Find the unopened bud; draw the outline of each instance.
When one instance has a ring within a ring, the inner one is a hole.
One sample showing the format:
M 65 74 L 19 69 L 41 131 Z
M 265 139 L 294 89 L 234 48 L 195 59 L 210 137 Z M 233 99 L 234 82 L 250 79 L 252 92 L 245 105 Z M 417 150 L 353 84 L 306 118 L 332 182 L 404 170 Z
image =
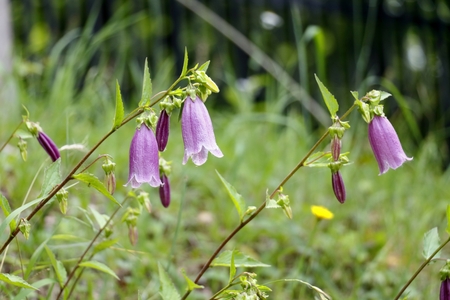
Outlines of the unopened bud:
M 61 190 L 57 192 L 55 196 L 58 202 L 59 202 L 59 206 L 61 211 L 61 213 L 66 214 L 67 210 L 68 202 L 68 193 L 66 189 L 62 188 Z
M 151 203 L 149 198 L 149 194 L 146 192 L 140 192 L 140 193 L 137 197 L 137 201 L 142 205 L 145 207 L 149 214 L 150 212 L 151 214 Z
M 29 237 L 29 235 L 31 227 L 30 222 L 29 224 L 28 220 L 23 218 L 20 222 L 19 228 L 21 232 L 27 240 Z
M 334 193 L 337 199 L 340 203 L 344 203 L 346 198 L 346 192 L 344 183 L 341 175 L 339 171 L 333 172 L 332 170 L 332 185 Z
M 137 243 L 138 239 L 138 231 L 136 226 L 129 226 L 129 238 L 130 242 L 134 247 Z
M 60 159 L 60 154 L 56 144 L 42 131 L 38 133 L 37 138 L 38 141 L 42 147 L 47 153 L 53 161 L 56 161 L 59 157 Z
M 159 151 L 162 152 L 164 151 L 167 145 L 168 141 L 170 125 L 170 116 L 166 111 L 165 109 L 161 111 L 160 116 L 157 123 L 155 133 Z
M 164 174 L 161 176 L 161 180 L 163 184 L 159 187 L 159 192 L 160 198 L 162 205 L 166 208 L 168 207 L 170 203 L 171 197 L 170 185 L 168 177 Z
M 22 159 L 25 161 L 27 160 L 27 142 L 21 138 L 19 138 L 18 147 L 19 148 Z

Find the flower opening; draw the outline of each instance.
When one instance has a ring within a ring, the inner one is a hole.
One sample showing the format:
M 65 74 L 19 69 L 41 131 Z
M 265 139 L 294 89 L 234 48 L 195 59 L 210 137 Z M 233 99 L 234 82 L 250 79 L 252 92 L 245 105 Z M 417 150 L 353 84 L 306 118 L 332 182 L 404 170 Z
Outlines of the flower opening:
M 131 184 L 132 188 L 138 188 L 144 181 L 153 187 L 159 187 L 162 183 L 159 176 L 159 163 L 158 148 L 155 136 L 152 130 L 148 128 L 145 124 L 142 124 L 140 128 L 136 130 L 131 143 L 129 155 L 129 176 L 127 184 L 124 186 Z
M 215 139 L 212 123 L 206 107 L 201 99 L 198 96 L 194 101 L 191 97 L 187 97 L 184 103 L 181 122 L 182 126 L 182 133 L 185 149 L 183 161 L 183 164 L 186 164 L 190 156 L 195 165 L 201 165 L 206 162 L 208 156 L 208 152 L 210 152 L 217 157 L 222 157 L 223 154 L 217 145 Z
M 379 175 L 386 173 L 389 169 L 389 168 L 396 169 L 402 165 L 406 161 L 414 159 L 407 157 L 402 147 L 397 134 L 391 123 L 386 117 L 375 115 L 371 122 L 369 123 L 368 130 L 369 141 L 371 145 L 374 155 L 378 163 L 380 173 Z

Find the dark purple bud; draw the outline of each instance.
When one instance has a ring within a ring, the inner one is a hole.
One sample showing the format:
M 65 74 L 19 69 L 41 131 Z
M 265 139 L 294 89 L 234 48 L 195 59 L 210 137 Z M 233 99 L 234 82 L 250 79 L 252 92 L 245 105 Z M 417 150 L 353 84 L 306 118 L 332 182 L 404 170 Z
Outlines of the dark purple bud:
M 339 171 L 332 173 L 332 185 L 334 193 L 337 199 L 340 203 L 344 203 L 346 198 L 346 192 L 344 183 L 341 175 Z
M 156 138 L 158 145 L 158 149 L 160 152 L 164 151 L 167 145 L 169 135 L 170 121 L 170 117 L 166 111 L 167 110 L 162 110 L 156 126 Z
M 412 158 L 407 157 L 402 147 L 396 132 L 389 120 L 385 117 L 376 115 L 369 124 L 368 129 L 368 137 L 375 157 L 378 163 L 380 172 L 379 175 L 387 172 L 390 168 L 395 169 L 401 166 L 406 161 L 412 160 Z
M 331 150 L 332 156 L 334 161 L 337 161 L 339 158 L 341 151 L 341 141 L 336 134 L 333 138 L 331 145 Z
M 441 282 L 440 293 L 440 300 L 450 300 L 450 279 L 448 278 L 447 278 Z
M 168 177 L 164 174 L 161 177 L 162 184 L 159 189 L 159 192 L 162 205 L 166 208 L 168 207 L 170 203 L 171 197 L 170 185 Z
M 56 161 L 59 157 L 60 159 L 60 154 L 58 149 L 54 142 L 44 133 L 41 130 L 38 134 L 37 139 L 40 144 L 50 157 L 52 161 Z

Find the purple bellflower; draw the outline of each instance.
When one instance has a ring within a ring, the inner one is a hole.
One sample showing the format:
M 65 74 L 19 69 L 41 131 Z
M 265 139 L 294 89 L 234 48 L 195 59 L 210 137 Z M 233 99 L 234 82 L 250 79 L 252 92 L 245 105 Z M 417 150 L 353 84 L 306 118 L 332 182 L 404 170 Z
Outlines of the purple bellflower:
M 170 203 L 171 197 L 170 185 L 168 177 L 164 174 L 162 175 L 161 176 L 161 180 L 163 184 L 163 185 L 160 186 L 159 191 L 160 198 L 162 205 L 166 208 L 168 207 Z
M 40 131 L 39 130 L 37 137 L 38 142 L 39 142 L 42 147 L 47 153 L 53 161 L 56 161 L 59 157 L 60 159 L 60 154 L 58 149 L 56 145 L 44 132 Z
M 158 145 L 158 149 L 161 153 L 162 152 L 164 151 L 166 147 L 168 142 L 169 132 L 170 116 L 166 111 L 165 109 L 161 111 L 156 127 L 156 138 Z
M 339 171 L 335 172 L 332 172 L 332 185 L 334 193 L 337 199 L 340 203 L 344 203 L 346 198 L 346 192 L 344 183 L 341 175 Z
M 378 163 L 380 173 L 379 175 L 386 173 L 389 169 L 389 168 L 396 169 L 402 165 L 406 161 L 412 160 L 412 158 L 407 157 L 402 147 L 397 134 L 387 117 L 375 115 L 371 122 L 369 123 L 368 130 L 369 141 L 371 145 L 374 155 Z
M 440 291 L 440 300 L 450 300 L 450 280 L 448 277 L 441 282 Z
M 223 154 L 216 143 L 212 123 L 205 105 L 202 100 L 198 97 L 194 100 L 189 97 L 187 97 L 184 103 L 181 122 L 182 126 L 182 133 L 185 149 L 183 161 L 185 165 L 191 156 L 193 163 L 199 166 L 206 162 L 208 155 L 208 151 L 217 157 L 222 157 Z
M 159 187 L 162 183 L 159 174 L 159 159 L 157 142 L 153 131 L 143 124 L 136 131 L 131 143 L 129 155 L 129 177 L 126 185 L 131 184 L 132 188 L 138 188 L 142 183 L 146 182 L 153 187 Z

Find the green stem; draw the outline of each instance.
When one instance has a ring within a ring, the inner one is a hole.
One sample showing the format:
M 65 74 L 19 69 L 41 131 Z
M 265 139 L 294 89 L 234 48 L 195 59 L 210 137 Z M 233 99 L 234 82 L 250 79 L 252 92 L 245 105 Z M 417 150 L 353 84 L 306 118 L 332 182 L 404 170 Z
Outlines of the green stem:
M 44 198 L 33 210 L 27 217 L 26 220 L 30 221 L 36 213 L 42 209 L 58 191 L 62 189 L 72 178 L 75 173 L 92 154 L 104 141 L 116 131 L 123 126 L 136 117 L 144 112 L 144 108 L 140 107 L 130 113 L 122 122 L 118 127 L 112 129 L 97 142 L 93 147 L 79 162 L 69 173 L 63 180 L 63 181 L 52 190 L 47 197 Z M 159 101 L 163 99 L 180 81 L 185 78 L 180 76 L 170 87 L 169 89 L 161 93 L 155 94 L 151 99 L 152 102 L 147 107 L 152 107 Z M 9 236 L 0 249 L 0 254 L 2 254 L 5 249 L 17 235 L 20 231 L 18 225 L 15 230 Z
M 406 283 L 394 299 L 394 300 L 398 300 L 411 283 L 413 282 L 420 273 L 431 261 L 438 252 L 445 246 L 450 242 L 450 236 L 446 241 L 441 244 L 431 255 L 429 258 L 424 261 L 412 276 Z
M 90 243 L 83 253 L 80 257 L 74 268 L 72 270 L 68 276 L 66 281 L 63 287 L 61 288 L 59 293 L 56 299 L 60 298 L 64 290 L 67 286 L 69 282 L 74 275 L 76 271 L 86 255 L 92 247 L 95 242 L 108 225 L 129 198 L 127 197 L 122 201 L 121 206 L 118 206 L 104 225 L 97 233 L 91 241 Z M 74 285 L 71 290 L 68 298 L 70 298 L 70 296 L 73 290 L 75 285 Z
M 0 152 L 2 152 L 2 151 L 14 136 L 17 131 L 23 123 L 23 121 L 21 121 L 15 129 L 7 140 L 2 146 L 0 149 Z
M 194 282 L 197 283 L 209 267 L 212 262 L 229 241 L 243 228 L 257 216 L 264 209 L 266 205 L 266 201 L 264 201 L 251 216 L 247 219 L 239 224 L 222 242 L 203 266 L 196 278 Z M 301 160 L 288 174 L 279 184 L 273 191 L 268 198 L 272 199 L 282 186 L 284 186 L 290 179 L 300 168 L 304 166 L 306 161 L 313 153 L 317 148 L 325 139 L 329 134 L 329 130 L 327 130 L 312 147 L 308 152 Z M 341 119 L 341 120 L 345 119 L 354 108 L 355 104 L 346 112 L 345 112 Z M 187 298 L 191 292 L 189 290 L 183 295 L 182 300 Z

